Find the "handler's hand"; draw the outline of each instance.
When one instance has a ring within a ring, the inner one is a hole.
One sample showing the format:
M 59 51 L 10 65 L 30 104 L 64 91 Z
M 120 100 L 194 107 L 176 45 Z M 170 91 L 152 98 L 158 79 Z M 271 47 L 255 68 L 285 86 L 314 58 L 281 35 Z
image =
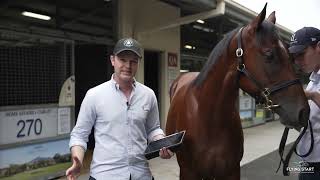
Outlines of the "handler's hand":
M 312 100 L 320 109 L 320 93 L 316 91 L 305 91 L 305 92 L 307 99 L 308 99 Z
M 67 168 L 66 175 L 68 180 L 76 180 L 76 179 L 80 174 L 80 172 L 82 165 L 79 159 L 77 158 L 79 157 L 73 157 L 73 162 L 72 166 L 68 169 Z
M 164 147 L 160 149 L 159 156 L 163 159 L 169 159 L 175 154 L 171 151 L 169 151 L 171 150 L 165 147 Z

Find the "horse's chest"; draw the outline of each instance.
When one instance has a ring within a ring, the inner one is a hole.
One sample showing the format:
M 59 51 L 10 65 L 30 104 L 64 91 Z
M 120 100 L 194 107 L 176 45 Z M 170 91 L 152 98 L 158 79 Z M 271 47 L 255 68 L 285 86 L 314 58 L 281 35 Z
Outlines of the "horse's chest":
M 239 144 L 218 144 L 220 145 L 209 146 L 209 145 L 205 147 L 199 148 L 195 151 L 194 155 L 194 159 L 196 160 L 197 167 L 201 167 L 203 169 L 212 169 L 212 167 L 226 167 L 224 168 L 232 167 L 239 163 L 242 157 L 242 151 L 243 147 Z
M 204 150 L 200 152 L 196 153 L 194 164 L 193 164 L 195 168 L 203 174 L 210 176 L 213 176 L 219 174 L 219 175 L 228 174 L 229 170 L 236 168 L 239 164 L 241 160 L 242 155 L 240 154 L 240 150 L 236 153 L 229 150 L 224 150 L 224 151 L 217 149 L 210 149 L 208 150 Z

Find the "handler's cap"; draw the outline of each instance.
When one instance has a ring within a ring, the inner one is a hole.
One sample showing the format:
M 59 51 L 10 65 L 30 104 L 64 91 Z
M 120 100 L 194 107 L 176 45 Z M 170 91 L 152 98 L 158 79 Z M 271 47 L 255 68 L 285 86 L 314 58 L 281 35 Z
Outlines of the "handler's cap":
M 312 27 L 303 27 L 303 28 L 295 32 L 292 36 L 290 42 L 289 52 L 293 54 L 300 53 L 306 48 L 310 45 L 317 43 L 319 40 L 320 42 L 320 30 L 316 28 Z
M 141 58 L 142 57 L 141 52 L 142 54 L 142 48 L 139 42 L 134 39 L 130 38 L 122 38 L 124 39 L 120 39 L 116 44 L 113 51 L 114 55 L 116 55 L 122 52 L 127 50 L 130 51 L 134 52 L 137 56 Z

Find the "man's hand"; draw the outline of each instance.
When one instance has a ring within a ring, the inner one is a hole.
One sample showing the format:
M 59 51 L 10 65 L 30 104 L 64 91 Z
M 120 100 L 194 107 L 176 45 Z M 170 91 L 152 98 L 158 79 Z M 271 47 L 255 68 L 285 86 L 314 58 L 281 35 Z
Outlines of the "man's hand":
M 161 148 L 159 152 L 159 156 L 163 159 L 169 159 L 175 154 L 171 151 L 169 151 L 171 150 L 165 147 L 164 147 L 162 148 Z M 159 134 L 153 137 L 153 141 L 159 140 L 160 139 L 165 138 L 165 135 L 163 134 Z
M 308 99 L 312 100 L 320 109 L 320 93 L 316 91 L 305 91 L 305 92 L 307 99 Z
M 165 147 L 164 147 L 162 148 L 161 148 L 159 152 L 159 156 L 163 159 L 169 159 L 175 154 L 171 151 L 169 151 L 171 150 Z M 153 141 L 159 140 L 160 139 L 165 138 L 165 135 L 163 134 L 159 134 L 153 137 Z
M 160 149 L 159 156 L 163 159 L 169 159 L 175 154 L 171 151 L 169 151 L 171 150 L 165 147 L 164 147 Z
M 78 158 L 78 156 L 77 158 L 76 156 L 72 158 L 73 162 L 72 166 L 68 169 L 67 168 L 66 175 L 68 180 L 76 180 L 76 178 L 80 175 L 80 171 L 82 166 L 82 164 Z

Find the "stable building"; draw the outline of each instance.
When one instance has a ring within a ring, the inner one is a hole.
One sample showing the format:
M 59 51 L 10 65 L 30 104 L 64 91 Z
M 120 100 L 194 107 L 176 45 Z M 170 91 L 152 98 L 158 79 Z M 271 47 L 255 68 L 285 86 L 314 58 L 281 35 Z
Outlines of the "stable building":
M 57 166 L 55 171 L 41 176 L 48 177 L 57 176 L 63 174 L 70 161 L 68 145 L 69 134 L 75 124 L 77 115 L 83 98 L 88 89 L 109 80 L 113 71 L 109 58 L 118 39 L 125 37 L 133 37 L 141 43 L 144 49 L 144 54 L 137 73 L 136 79 L 153 89 L 158 99 L 162 129 L 165 128 L 166 118 L 170 104 L 168 92 L 171 82 L 182 72 L 200 71 L 211 51 L 227 32 L 250 22 L 258 14 L 231 0 L 96 0 L 78 1 L 74 0 L 62 1 L 40 0 L 7 0 L 0 2 L 0 123 L 0 177 L 16 176 L 26 171 L 42 167 Z M 245 119 L 257 119 L 254 100 L 244 95 L 240 103 L 241 113 Z M 285 41 L 289 41 L 292 31 L 278 24 L 277 25 L 281 36 Z M 265 111 L 257 111 L 259 116 L 266 117 Z

